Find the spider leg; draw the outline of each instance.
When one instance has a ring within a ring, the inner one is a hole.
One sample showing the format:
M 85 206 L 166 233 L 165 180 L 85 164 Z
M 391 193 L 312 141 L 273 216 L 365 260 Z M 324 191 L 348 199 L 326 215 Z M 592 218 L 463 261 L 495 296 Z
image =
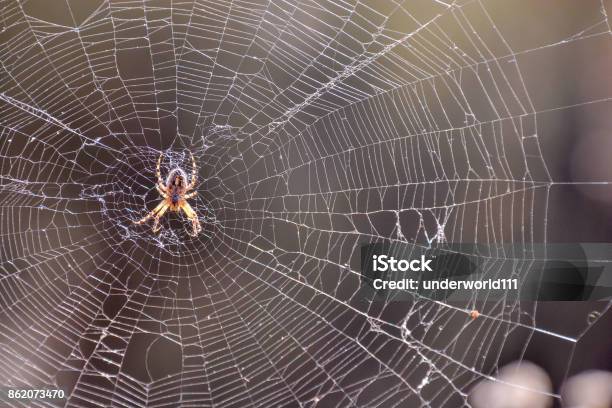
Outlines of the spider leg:
M 168 197 L 166 188 L 158 183 L 157 185 L 156 183 L 157 190 L 159 193 L 164 199 Z
M 192 153 L 190 152 L 192 163 L 192 171 L 191 180 L 189 184 L 186 188 L 186 192 L 194 188 L 197 180 L 197 168 L 196 164 L 195 159 Z
M 163 181 L 161 177 L 161 162 L 163 157 L 163 153 L 160 153 L 160 155 L 157 162 L 156 171 L 157 181 L 160 186 L 162 186 L 164 185 Z
M 142 224 L 149 220 L 151 218 L 155 216 L 161 211 L 164 206 L 168 206 L 167 205 L 164 199 L 152 210 L 144 217 L 141 219 L 137 221 L 133 221 L 134 224 Z
M 196 191 L 192 191 L 192 192 L 185 194 L 183 198 L 185 199 L 189 199 L 197 195 L 198 192 Z
M 156 213 L 154 224 L 152 229 L 154 233 L 157 233 L 161 228 L 160 224 L 159 226 L 159 221 L 160 219 L 168 209 L 169 205 L 168 204 L 164 202 L 164 206 Z
M 196 213 L 190 205 L 185 201 L 184 200 L 180 208 L 184 211 L 187 217 L 192 223 L 193 233 L 189 235 L 196 236 L 201 230 L 201 226 L 198 218 Z

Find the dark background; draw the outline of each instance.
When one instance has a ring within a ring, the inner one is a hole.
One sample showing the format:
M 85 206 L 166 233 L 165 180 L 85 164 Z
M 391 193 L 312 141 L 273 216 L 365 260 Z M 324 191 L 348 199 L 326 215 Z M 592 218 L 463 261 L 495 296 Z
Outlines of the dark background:
M 612 369 L 609 335 L 612 324 L 609 302 L 472 303 L 449 305 L 418 298 L 403 304 L 374 305 L 357 302 L 359 248 L 363 243 L 398 241 L 420 245 L 469 242 L 529 244 L 535 242 L 611 242 L 612 167 L 609 162 L 612 53 L 608 1 L 460 1 L 450 9 L 437 2 L 286 3 L 35 1 L 0 1 L 0 273 L 0 381 L 14 387 L 63 387 L 70 395 L 67 406 L 292 406 L 414 406 L 457 407 L 477 382 L 514 360 L 529 360 L 546 369 L 556 393 L 566 377 L 590 368 Z M 198 197 L 192 201 L 205 230 L 197 238 L 189 238 L 185 218 L 169 214 L 158 237 L 146 226 L 131 225 L 159 202 L 154 187 L 155 161 L 164 152 L 163 174 L 176 166 L 189 167 L 187 151 L 194 153 L 199 167 Z M 471 323 L 466 311 L 479 308 L 482 317 Z

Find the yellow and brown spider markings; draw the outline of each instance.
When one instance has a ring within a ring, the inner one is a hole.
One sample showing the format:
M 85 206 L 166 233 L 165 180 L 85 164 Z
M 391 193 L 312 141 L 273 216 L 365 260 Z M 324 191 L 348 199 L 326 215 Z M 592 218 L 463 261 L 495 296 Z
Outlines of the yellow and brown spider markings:
M 159 219 L 169 210 L 175 212 L 183 211 L 187 217 L 192 223 L 192 233 L 189 235 L 196 236 L 201 230 L 201 226 L 196 213 L 187 201 L 196 195 L 198 191 L 192 191 L 196 183 L 197 168 L 193 154 L 191 154 L 192 166 L 192 173 L 190 183 L 187 182 L 187 176 L 184 170 L 180 168 L 176 168 L 170 171 L 164 183 L 161 174 L 161 164 L 164 153 L 160 154 L 157 164 L 156 171 L 157 181 L 156 188 L 162 198 L 161 202 L 143 218 L 133 223 L 141 225 L 153 217 L 155 221 L 152 229 L 155 233 L 160 230 Z

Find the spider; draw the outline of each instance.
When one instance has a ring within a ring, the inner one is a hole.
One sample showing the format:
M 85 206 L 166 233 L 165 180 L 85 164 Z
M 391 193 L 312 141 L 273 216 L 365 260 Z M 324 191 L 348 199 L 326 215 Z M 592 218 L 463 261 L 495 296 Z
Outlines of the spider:
M 469 314 L 470 318 L 473 320 L 477 319 L 480 315 L 479 311 L 474 309 L 475 310 L 470 311 Z
M 157 190 L 163 199 L 157 206 L 144 217 L 137 221 L 132 221 L 136 224 L 143 224 L 151 218 L 156 219 L 152 229 L 155 234 L 161 229 L 159 222 L 160 218 L 165 214 L 168 209 L 175 212 L 183 211 L 192 223 L 192 231 L 191 236 L 196 236 L 201 230 L 201 226 L 196 213 L 187 201 L 196 195 L 197 191 L 190 192 L 195 186 L 196 181 L 197 169 L 193 154 L 191 154 L 192 166 L 192 171 L 191 180 L 187 185 L 187 175 L 183 169 L 179 168 L 175 168 L 170 171 L 166 179 L 165 184 L 162 179 L 160 170 L 163 154 L 161 153 L 157 162 L 156 172 L 157 180 L 156 186 Z

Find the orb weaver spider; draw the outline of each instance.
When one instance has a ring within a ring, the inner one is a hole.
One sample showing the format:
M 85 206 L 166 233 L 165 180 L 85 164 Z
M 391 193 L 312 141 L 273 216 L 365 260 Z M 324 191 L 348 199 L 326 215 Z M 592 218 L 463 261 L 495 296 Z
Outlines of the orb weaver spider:
M 152 229 L 155 234 L 161 229 L 159 222 L 160 218 L 169 210 L 176 212 L 183 211 L 187 217 L 192 223 L 192 231 L 191 236 L 196 236 L 201 230 L 201 226 L 198 217 L 196 213 L 187 201 L 196 195 L 198 191 L 190 191 L 195 187 L 197 171 L 196 163 L 193 154 L 190 153 L 192 164 L 192 173 L 190 182 L 187 185 L 187 175 L 183 169 L 176 167 L 169 172 L 165 182 L 163 180 L 161 176 L 161 164 L 164 153 L 161 153 L 157 162 L 156 173 L 157 179 L 156 188 L 163 199 L 157 206 L 144 217 L 137 221 L 132 221 L 136 224 L 142 224 L 154 217 L 155 222 Z

